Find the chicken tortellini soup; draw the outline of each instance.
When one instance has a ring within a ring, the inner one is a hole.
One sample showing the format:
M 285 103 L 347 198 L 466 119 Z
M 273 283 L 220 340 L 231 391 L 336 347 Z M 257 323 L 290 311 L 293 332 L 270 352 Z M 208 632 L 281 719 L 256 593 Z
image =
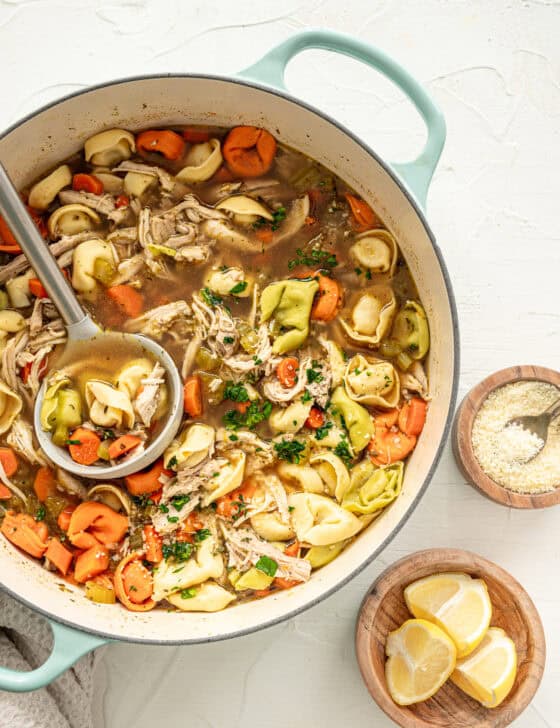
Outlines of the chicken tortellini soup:
M 424 362 L 430 346 L 427 317 L 396 239 L 366 202 L 323 166 L 278 142 L 267 130 L 248 126 L 225 129 L 186 126 L 137 132 L 120 128 L 103 130 L 86 141 L 84 147 L 23 191 L 31 215 L 82 302 L 103 328 L 152 336 L 173 356 L 184 378 L 184 418 L 179 432 L 161 459 L 142 472 L 101 483 L 79 478 L 53 466 L 38 448 L 32 427 L 32 405 L 43 380 L 47 389 L 40 425 L 74 458 L 85 464 L 114 463 L 143 449 L 166 415 L 166 380 L 157 363 L 141 352 L 125 353 L 108 369 L 94 350 L 84 355 L 83 366 L 65 367 L 60 352 L 66 341 L 65 325 L 5 224 L 0 220 L 0 514 L 2 536 L 52 572 L 84 587 L 84 598 L 133 610 L 217 611 L 247 600 L 264 598 L 306 583 L 374 523 L 402 492 L 404 470 L 424 426 L 429 396 Z

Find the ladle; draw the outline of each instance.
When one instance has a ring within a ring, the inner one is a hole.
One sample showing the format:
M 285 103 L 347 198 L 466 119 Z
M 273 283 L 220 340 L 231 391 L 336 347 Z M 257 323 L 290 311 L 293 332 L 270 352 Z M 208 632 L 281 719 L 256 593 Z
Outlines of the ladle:
M 40 411 L 46 389 L 46 377 L 40 389 L 34 405 L 34 426 L 37 439 L 44 453 L 52 462 L 70 472 L 85 478 L 100 479 L 118 478 L 138 471 L 149 465 L 161 455 L 174 437 L 180 424 L 183 412 L 182 381 L 176 366 L 169 354 L 158 344 L 149 338 L 139 334 L 103 331 L 82 308 L 71 286 L 60 269 L 48 246 L 42 238 L 4 168 L 0 163 L 0 211 L 35 272 L 66 324 L 68 337 L 66 346 L 68 352 L 73 343 L 90 342 L 96 346 L 107 341 L 116 352 L 122 346 L 141 347 L 161 363 L 166 371 L 166 384 L 168 392 L 168 410 L 166 414 L 167 421 L 159 433 L 139 455 L 116 464 L 86 466 L 76 463 L 65 449 L 53 444 L 50 434 L 42 429 L 40 423 Z

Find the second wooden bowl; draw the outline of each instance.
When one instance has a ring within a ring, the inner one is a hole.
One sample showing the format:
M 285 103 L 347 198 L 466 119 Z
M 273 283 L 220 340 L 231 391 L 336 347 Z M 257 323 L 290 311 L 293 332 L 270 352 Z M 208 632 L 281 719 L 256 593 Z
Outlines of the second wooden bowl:
M 361 607 L 356 627 L 356 653 L 362 676 L 371 695 L 385 713 L 403 728 L 502 728 L 516 719 L 531 701 L 541 681 L 545 662 L 545 640 L 541 620 L 531 599 L 518 582 L 499 566 L 471 552 L 454 549 L 430 549 L 413 554 L 395 563 L 378 578 L 365 598 Z M 464 572 L 484 580 L 488 588 L 493 608 L 491 625 L 503 628 L 515 643 L 518 657 L 518 672 L 513 688 L 503 703 L 495 709 L 485 708 L 448 681 L 431 699 L 415 705 L 403 707 L 394 703 L 388 691 L 385 678 L 385 645 L 388 634 L 411 617 L 404 600 L 403 589 L 416 579 L 447 571 Z

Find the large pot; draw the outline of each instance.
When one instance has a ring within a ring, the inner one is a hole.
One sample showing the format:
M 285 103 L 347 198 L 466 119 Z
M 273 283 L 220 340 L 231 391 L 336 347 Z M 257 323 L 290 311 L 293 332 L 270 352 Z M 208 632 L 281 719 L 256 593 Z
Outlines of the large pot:
M 35 671 L 20 673 L 0 668 L 0 689 L 28 691 L 48 684 L 83 654 L 112 639 L 157 644 L 187 644 L 225 639 L 254 631 L 281 621 L 319 602 L 344 584 L 373 560 L 404 524 L 428 486 L 447 436 L 456 393 L 458 365 L 458 331 L 454 300 L 444 262 L 422 210 L 427 189 L 445 140 L 445 124 L 437 107 L 408 73 L 378 50 L 352 38 L 329 31 L 318 30 L 299 33 L 270 51 L 264 58 L 234 78 L 184 74 L 135 78 L 104 84 L 53 103 L 11 127 L 0 139 L 0 157 L 15 183 L 21 187 L 80 148 L 86 138 L 102 129 L 117 126 L 128 128 L 188 123 L 225 125 L 248 124 L 269 128 L 279 140 L 309 155 L 335 172 L 375 207 L 398 240 L 416 282 L 429 319 L 432 341 L 429 362 L 432 400 L 425 429 L 406 470 L 403 492 L 399 499 L 334 561 L 319 571 L 306 585 L 216 613 L 130 612 L 120 606 L 100 606 L 85 599 L 81 591 L 65 584 L 15 549 L 6 539 L 0 539 L 0 571 L 3 590 L 52 620 L 55 647 L 47 662 Z M 322 48 L 357 58 L 390 78 L 411 100 L 427 124 L 427 143 L 419 158 L 410 164 L 389 166 L 348 129 L 286 92 L 283 82 L 284 67 L 293 56 L 307 48 Z

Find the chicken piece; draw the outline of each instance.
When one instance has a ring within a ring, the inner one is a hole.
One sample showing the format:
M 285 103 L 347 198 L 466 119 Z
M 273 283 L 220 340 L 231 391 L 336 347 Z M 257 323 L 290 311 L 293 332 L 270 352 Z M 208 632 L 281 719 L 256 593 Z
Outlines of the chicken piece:
M 141 333 L 154 338 L 160 338 L 172 327 L 177 323 L 183 321 L 190 314 L 191 310 L 186 301 L 182 300 L 178 300 L 152 309 L 138 317 L 130 320 L 126 324 L 126 330 L 136 333 Z
M 291 401 L 297 397 L 306 387 L 306 369 L 311 366 L 311 358 L 301 358 L 296 381 L 293 387 L 288 388 L 281 384 L 277 377 L 273 376 L 263 383 L 263 393 L 266 398 L 276 403 L 286 403 Z
M 225 358 L 223 363 L 234 372 L 245 374 L 258 370 L 267 364 L 272 356 L 272 348 L 267 327 L 263 323 L 258 330 L 258 339 L 257 348 L 254 354 L 239 354 L 235 356 L 230 356 Z
M 165 368 L 157 361 L 152 371 L 149 376 L 141 380 L 142 389 L 140 393 L 133 402 L 133 407 L 140 417 L 144 426 L 149 427 L 159 404 L 161 393 L 160 387 L 165 383 Z M 139 454 L 135 451 L 135 455 Z
M 106 194 L 99 195 L 83 191 L 67 190 L 62 190 L 59 194 L 59 199 L 63 205 L 70 204 L 82 204 L 97 212 L 109 217 L 115 212 L 115 203 L 112 195 Z
M 192 305 L 197 325 L 197 333 L 204 340 L 215 355 L 221 358 L 231 357 L 237 346 L 238 334 L 235 323 L 230 313 L 222 305 L 216 305 L 212 307 L 205 303 L 199 295 L 195 293 L 192 298 Z
M 39 449 L 34 448 L 33 433 L 31 426 L 19 416 L 13 423 L 10 431 L 7 437 L 7 443 L 12 447 L 25 459 L 32 465 L 48 465 L 48 461 Z
M 148 165 L 127 160 L 121 162 L 118 166 L 112 169 L 113 172 L 136 172 L 152 176 L 157 178 L 160 185 L 165 192 L 171 192 L 175 185 L 175 181 L 172 175 L 162 168 L 161 167 Z

